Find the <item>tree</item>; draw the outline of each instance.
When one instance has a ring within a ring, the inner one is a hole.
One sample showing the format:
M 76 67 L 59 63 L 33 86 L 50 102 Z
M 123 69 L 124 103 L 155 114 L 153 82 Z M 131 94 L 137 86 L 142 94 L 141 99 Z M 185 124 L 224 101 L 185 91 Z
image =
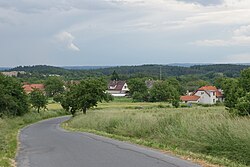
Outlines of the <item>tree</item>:
M 248 115 L 250 115 L 250 93 L 247 93 L 246 95 L 238 99 L 238 101 L 236 105 L 235 106 L 236 110 L 237 109 L 236 113 L 239 115 L 243 116 Z
M 56 96 L 56 100 L 60 102 L 62 107 L 64 107 L 62 108 L 69 112 L 74 116 L 75 116 L 75 114 L 78 109 L 78 103 L 76 99 L 77 99 L 75 92 L 76 94 L 76 86 L 74 85 L 70 87 L 69 90 L 66 91 L 62 94 Z
M 48 104 L 47 98 L 42 91 L 38 90 L 39 89 L 35 89 L 29 94 L 30 98 L 30 103 L 31 103 L 33 108 L 37 109 L 38 114 L 39 113 L 41 108 L 47 109 L 46 108 L 47 102 Z
M 0 116 L 6 115 L 15 116 L 20 116 L 24 114 L 29 111 L 28 105 L 28 101 L 27 96 L 24 91 L 21 84 L 17 79 L 11 77 L 3 76 L 1 73 L 0 75 Z
M 107 87 L 106 82 L 96 79 L 86 79 L 88 80 L 83 80 L 79 83 L 81 84 L 76 85 L 75 92 L 74 91 L 76 98 L 75 100 L 78 102 L 78 107 L 85 115 L 87 110 L 88 109 L 97 105 L 98 102 L 102 102 L 103 100 L 108 101 L 110 100 L 110 96 L 105 92 Z
M 155 102 L 159 102 L 164 101 L 171 102 L 173 106 L 177 107 L 180 106 L 176 103 L 179 103 L 179 97 L 180 99 L 179 93 L 176 88 L 171 85 L 166 81 L 156 81 L 153 86 L 149 91 L 150 97 L 150 101 Z
M 64 84 L 61 78 L 59 77 L 48 77 L 44 84 L 45 84 L 45 89 L 47 96 L 52 97 L 56 94 L 62 93 L 64 90 Z
M 98 102 L 107 101 L 113 100 L 112 99 L 111 95 L 105 92 L 107 87 L 106 82 L 102 80 L 96 79 L 86 79 L 88 80 L 83 80 L 78 84 L 73 85 L 69 87 L 69 90 L 62 94 L 61 103 L 62 107 L 66 110 L 70 112 L 74 116 L 77 110 L 81 110 L 85 115 L 88 109 L 97 105 Z
M 148 101 L 148 97 L 149 97 L 148 93 L 148 89 L 145 83 L 145 80 L 137 78 L 135 78 L 128 81 L 128 82 L 131 98 L 132 96 L 133 100 L 138 101 Z
M 245 92 L 250 92 L 250 68 L 246 69 L 241 71 L 240 80 L 239 80 L 241 85 Z
M 235 108 L 235 107 L 237 103 L 239 98 L 243 96 L 244 96 L 244 92 L 240 85 L 239 81 L 237 80 L 239 79 L 228 78 L 226 80 L 225 78 L 222 84 L 222 88 L 224 92 L 225 102 L 224 102 L 226 107 L 229 109 L 231 109 Z
M 114 80 L 119 80 L 120 79 L 118 74 L 117 74 L 115 70 L 114 70 L 111 77 L 112 82 Z
M 184 88 L 180 83 L 175 77 L 171 77 L 167 79 L 167 82 L 174 87 L 175 87 L 175 89 L 180 93 L 178 94 L 182 94 L 186 92 L 187 90 L 184 89 Z

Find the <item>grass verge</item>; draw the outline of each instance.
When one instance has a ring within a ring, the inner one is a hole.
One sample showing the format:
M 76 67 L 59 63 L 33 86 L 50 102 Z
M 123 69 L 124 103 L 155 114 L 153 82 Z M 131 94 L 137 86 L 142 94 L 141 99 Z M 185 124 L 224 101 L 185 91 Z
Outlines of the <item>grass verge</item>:
M 34 111 L 28 113 L 21 117 L 11 118 L 0 118 L 0 167 L 7 167 L 14 166 L 14 159 L 16 154 L 17 146 L 17 141 L 18 131 L 22 128 L 30 124 L 41 120 L 59 116 L 66 115 L 66 112 L 63 110 L 58 110 L 58 107 L 56 110 L 40 111 L 42 112 L 38 113 Z
M 166 151 L 170 151 L 175 154 L 191 159 L 197 160 L 205 166 L 210 166 L 205 164 L 200 159 L 204 160 L 209 163 L 233 167 L 245 167 L 250 165 L 250 124 L 249 117 L 231 117 L 223 107 L 213 107 L 205 108 L 200 106 L 189 108 L 185 108 L 175 109 L 166 107 L 166 108 L 159 107 L 159 105 L 154 103 L 150 107 L 149 103 L 143 104 L 139 104 L 140 108 L 136 107 L 136 103 L 128 103 L 114 102 L 109 104 L 101 104 L 99 109 L 93 110 L 86 115 L 79 115 L 74 118 L 63 125 L 64 128 L 76 131 L 85 131 L 94 133 L 147 146 L 159 149 Z

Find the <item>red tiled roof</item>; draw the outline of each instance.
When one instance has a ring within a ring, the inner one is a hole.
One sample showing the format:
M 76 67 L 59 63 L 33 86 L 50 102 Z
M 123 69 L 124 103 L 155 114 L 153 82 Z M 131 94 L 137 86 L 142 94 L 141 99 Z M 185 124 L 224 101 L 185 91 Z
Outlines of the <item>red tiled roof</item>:
M 183 101 L 196 101 L 201 97 L 199 96 L 194 95 L 190 96 L 181 96 L 180 100 L 181 99 Z
M 216 97 L 223 97 L 222 91 L 221 93 L 218 89 L 216 92 Z
M 204 86 L 200 88 L 196 91 L 206 91 L 204 92 L 211 91 L 215 91 L 216 93 L 216 97 L 223 97 L 223 96 L 222 92 L 218 90 L 215 86 Z M 209 95 L 208 92 L 207 94 Z
M 28 93 L 32 92 L 33 89 L 38 89 L 42 91 L 43 91 L 45 87 L 44 86 L 43 84 L 25 84 L 24 86 L 23 84 L 23 88 L 26 93 Z
M 214 86 L 204 86 L 200 88 L 197 90 L 208 91 L 208 90 L 211 91 L 217 91 L 218 89 Z

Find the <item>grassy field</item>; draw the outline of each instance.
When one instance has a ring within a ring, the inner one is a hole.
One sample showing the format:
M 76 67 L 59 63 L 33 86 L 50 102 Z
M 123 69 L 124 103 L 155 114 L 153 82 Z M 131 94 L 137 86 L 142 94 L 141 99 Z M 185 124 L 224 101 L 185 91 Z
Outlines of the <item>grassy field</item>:
M 204 160 L 209 163 L 232 167 L 237 166 L 250 166 L 250 121 L 249 117 L 234 117 L 228 114 L 228 113 L 223 106 L 211 107 L 194 106 L 190 108 L 178 108 L 180 109 L 170 108 L 170 104 L 164 103 L 132 103 L 130 99 L 117 99 L 113 102 L 109 103 L 101 103 L 97 108 L 88 111 L 87 115 L 80 114 L 68 122 L 63 125 L 66 128 L 79 131 L 87 131 L 123 140 L 125 140 L 171 152 L 186 158 L 190 158 L 201 162 L 200 159 Z
M 9 167 L 14 165 L 14 160 L 13 160 L 15 156 L 17 147 L 17 137 L 19 129 L 27 125 L 38 121 L 41 120 L 53 117 L 61 116 L 66 114 L 64 110 L 60 110 L 60 106 L 57 104 L 49 104 L 48 107 L 48 111 L 42 111 L 39 113 L 32 111 L 28 113 L 21 117 L 13 118 L 0 118 L 0 167 Z

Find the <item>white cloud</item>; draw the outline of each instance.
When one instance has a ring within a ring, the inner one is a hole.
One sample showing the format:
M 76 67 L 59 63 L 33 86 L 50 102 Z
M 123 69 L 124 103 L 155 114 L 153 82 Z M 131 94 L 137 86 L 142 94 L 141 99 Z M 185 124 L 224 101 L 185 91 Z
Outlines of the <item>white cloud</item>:
M 229 39 L 222 39 L 204 40 L 199 40 L 195 42 L 193 42 L 193 44 L 201 46 L 249 46 L 250 44 L 250 25 L 246 25 L 248 26 L 242 26 L 237 29 L 235 29 L 231 35 L 231 38 Z
M 56 37 L 58 40 L 59 41 L 66 45 L 68 49 L 75 51 L 80 51 L 80 50 L 73 42 L 73 41 L 75 37 L 70 33 L 65 31 L 63 32 L 62 32 L 56 35 Z
M 24 56 L 30 54 L 30 50 L 25 51 L 20 46 L 16 39 L 30 46 L 36 45 L 36 52 L 46 51 L 49 57 L 66 54 L 63 60 L 67 63 L 66 57 L 70 59 L 75 52 L 65 52 L 61 50 L 55 49 L 56 45 L 45 46 L 44 43 L 51 44 L 51 36 L 56 37 L 52 39 L 62 47 L 74 51 L 80 51 L 79 45 L 84 52 L 89 55 L 100 63 L 108 59 L 105 55 L 115 55 L 116 57 L 124 53 L 129 56 L 126 60 L 132 62 L 136 59 L 140 62 L 146 56 L 157 59 L 158 55 L 176 55 L 176 60 L 181 59 L 183 52 L 192 59 L 196 59 L 200 55 L 214 55 L 213 49 L 209 50 L 203 47 L 196 47 L 196 49 L 192 49 L 186 44 L 195 41 L 193 44 L 200 46 L 218 46 L 226 48 L 219 55 L 224 56 L 230 53 L 238 53 L 242 46 L 249 46 L 244 48 L 244 52 L 250 52 L 250 0 L 217 0 L 44 0 L 40 1 L 34 0 L 0 0 L 0 43 L 11 43 L 12 50 L 6 45 L 0 45 L 0 58 L 6 62 L 13 62 L 8 58 L 12 56 L 14 61 L 19 55 Z M 115 53 L 111 48 L 119 48 L 120 53 Z M 133 43 L 138 45 L 135 50 Z M 88 63 L 89 59 L 82 62 Z M 101 49 L 94 49 L 99 46 Z M 76 40 L 74 36 L 81 40 Z M 157 52 L 153 50 L 157 47 Z M 80 60 L 75 60 L 77 64 Z M 152 50 L 151 54 L 148 50 Z
M 234 31 L 234 35 L 237 36 L 250 36 L 250 25 L 246 25 L 248 26 L 242 26 L 239 28 L 235 30 Z

